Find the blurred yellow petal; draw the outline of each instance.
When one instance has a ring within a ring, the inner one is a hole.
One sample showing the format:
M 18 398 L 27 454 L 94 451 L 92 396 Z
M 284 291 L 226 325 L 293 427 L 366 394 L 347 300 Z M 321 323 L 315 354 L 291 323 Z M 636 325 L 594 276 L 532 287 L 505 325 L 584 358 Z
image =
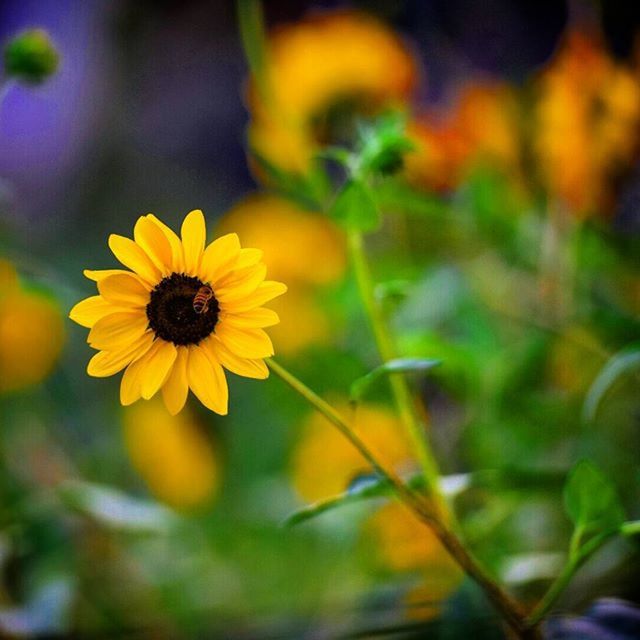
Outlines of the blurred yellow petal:
M 260 193 L 250 195 L 235 205 L 223 216 L 217 227 L 220 232 L 236 231 L 245 245 L 261 248 L 270 277 L 279 280 L 323 285 L 338 281 L 345 272 L 347 263 L 345 242 L 342 231 L 331 221 L 318 213 L 305 210 L 284 198 L 269 194 Z M 240 268 L 238 263 L 234 268 Z
M 98 290 L 103 298 L 108 302 L 118 306 L 131 307 L 146 307 L 150 299 L 150 294 L 148 290 L 138 277 L 132 273 L 124 273 L 122 274 L 112 275 L 102 279 L 97 284 Z
M 161 278 L 160 272 L 140 246 L 130 239 L 116 234 L 109 235 L 109 246 L 117 259 L 124 265 L 136 273 L 151 286 L 155 286 Z
M 269 371 L 267 365 L 260 359 L 251 359 L 239 357 L 222 344 L 222 342 L 214 336 L 202 343 L 202 348 L 206 349 L 210 355 L 210 359 L 217 361 L 227 369 L 232 372 L 238 375 L 256 379 L 266 379 L 269 375 Z
M 153 340 L 153 333 L 147 332 L 132 344 L 113 351 L 101 351 L 94 355 L 89 362 L 87 369 L 88 375 L 95 377 L 107 377 L 113 375 L 138 358 L 148 351 L 152 344 Z
M 167 276 L 173 271 L 173 255 L 172 248 L 166 235 L 160 227 L 152 220 L 147 217 L 143 216 L 138 219 L 134 228 L 134 237 L 135 241 L 145 252 L 159 271 L 162 276 Z
M 219 278 L 223 276 L 235 265 L 241 250 L 238 235 L 234 233 L 229 233 L 218 238 L 208 245 L 203 255 L 201 268 L 202 272 L 202 281 L 214 284 Z
M 211 441 L 190 412 L 184 411 L 178 416 L 172 417 L 158 400 L 154 399 L 125 409 L 123 417 L 125 444 L 133 465 L 155 497 L 176 509 L 188 511 L 210 502 L 218 490 L 220 472 L 219 461 Z
M 141 391 L 141 396 L 145 399 L 150 399 L 160 388 L 167 378 L 176 359 L 177 355 L 177 348 L 171 343 L 160 340 L 156 340 L 149 352 L 146 365 L 142 374 Z
M 0 391 L 12 391 L 25 388 L 40 382 L 51 373 L 60 355 L 65 335 L 62 315 L 56 303 L 51 299 L 42 295 L 23 291 L 16 285 L 0 296 Z
M 171 415 L 176 415 L 183 409 L 188 395 L 189 388 L 187 374 L 187 370 L 189 350 L 187 346 L 179 346 L 177 349 L 177 354 L 175 362 L 170 373 L 162 387 L 163 400 L 167 409 Z
M 202 403 L 211 410 L 221 415 L 226 415 L 228 411 L 228 387 L 224 373 L 220 364 L 209 359 L 203 349 L 195 344 L 189 347 L 189 356 L 187 368 L 189 384 L 190 388 Z
M 239 329 L 231 325 L 221 322 L 216 328 L 216 335 L 223 344 L 231 351 L 239 356 L 253 359 L 269 357 L 274 354 L 273 346 L 270 337 L 261 329 Z
M 87 340 L 93 348 L 105 350 L 114 350 L 132 343 L 145 333 L 148 326 L 148 319 L 143 313 L 132 311 L 119 311 L 103 317 L 94 324 L 89 333 Z
M 118 309 L 99 295 L 84 299 L 77 303 L 71 310 L 69 314 L 70 319 L 84 327 L 91 328 L 98 320 Z
M 238 314 L 226 314 L 224 317 L 224 322 L 229 323 L 238 328 L 262 328 L 275 325 L 280 322 L 278 315 L 275 311 L 265 308 L 257 308 Z
M 184 256 L 185 272 L 190 275 L 196 275 L 200 267 L 200 263 L 206 240 L 206 229 L 204 216 L 201 210 L 194 210 L 187 215 L 182 225 L 181 234 Z

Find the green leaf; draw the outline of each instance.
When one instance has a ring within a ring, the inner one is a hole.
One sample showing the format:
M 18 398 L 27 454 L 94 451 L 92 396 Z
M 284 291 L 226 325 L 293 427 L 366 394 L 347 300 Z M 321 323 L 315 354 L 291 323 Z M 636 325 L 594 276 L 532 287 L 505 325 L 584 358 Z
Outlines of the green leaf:
M 392 487 L 387 480 L 374 474 L 357 477 L 345 492 L 329 498 L 313 503 L 291 513 L 283 522 L 283 526 L 293 526 L 310 520 L 324 513 L 340 507 L 370 499 L 388 496 L 392 494 Z M 452 497 L 465 490 L 471 485 L 471 477 L 467 473 L 441 477 L 440 482 L 443 493 L 447 496 Z M 410 489 L 420 490 L 425 488 L 425 482 L 422 473 L 417 473 L 407 479 L 405 483 Z
M 593 463 L 584 460 L 577 463 L 570 473 L 564 489 L 564 501 L 566 510 L 575 526 L 578 540 L 584 533 L 601 533 L 617 529 L 621 526 L 625 518 L 624 510 L 619 500 L 615 486 Z
M 362 231 L 373 231 L 379 227 L 381 219 L 379 211 L 368 188 L 362 182 L 352 179 L 347 181 L 337 195 L 330 212 L 334 218 L 349 228 Z
M 403 213 L 425 217 L 442 219 L 449 214 L 451 206 L 446 199 L 417 191 L 401 181 L 393 179 L 387 179 L 377 184 L 373 195 L 378 206 L 382 211 L 390 213 Z
M 69 507 L 91 517 L 105 526 L 113 529 L 140 532 L 161 532 L 167 530 L 179 521 L 179 517 L 168 509 L 158 504 L 132 497 L 113 488 L 93 483 L 77 481 L 70 481 L 62 484 L 58 489 L 58 494 L 63 502 Z
M 624 375 L 629 375 L 632 371 L 640 368 L 640 344 L 636 342 L 628 346 L 616 354 L 607 362 L 593 382 L 586 396 L 583 407 L 583 419 L 586 421 L 591 421 L 595 418 L 599 405 L 608 391 L 619 378 Z
M 355 402 L 360 400 L 371 386 L 380 378 L 384 376 L 397 373 L 418 372 L 422 372 L 427 371 L 440 364 L 440 360 L 420 358 L 398 358 L 387 362 L 377 367 L 362 377 L 357 379 L 352 383 L 350 391 L 350 401 Z

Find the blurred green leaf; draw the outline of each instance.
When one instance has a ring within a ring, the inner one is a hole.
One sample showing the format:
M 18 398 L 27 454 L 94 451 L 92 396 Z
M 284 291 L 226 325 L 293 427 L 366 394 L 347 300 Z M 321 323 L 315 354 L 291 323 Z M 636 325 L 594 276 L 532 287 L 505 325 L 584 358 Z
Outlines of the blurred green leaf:
M 379 379 L 384 376 L 398 373 L 419 372 L 427 371 L 436 366 L 442 363 L 440 360 L 420 358 L 398 358 L 387 362 L 377 367 L 365 375 L 357 379 L 352 383 L 350 391 L 350 398 L 351 402 L 356 402 L 360 400 L 371 386 Z
M 564 501 L 566 510 L 575 526 L 578 540 L 585 533 L 600 533 L 618 529 L 624 521 L 625 515 L 614 485 L 594 464 L 586 460 L 581 460 L 571 471 L 564 489 Z
M 607 362 L 593 382 L 587 393 L 583 406 L 583 419 L 586 421 L 592 421 L 595 417 L 599 406 L 605 395 L 613 385 L 621 376 L 630 374 L 634 370 L 640 368 L 640 343 L 635 342 L 616 354 Z
M 392 487 L 388 481 L 374 474 L 356 477 L 344 493 L 313 503 L 295 511 L 287 517 L 283 523 L 284 526 L 293 526 L 305 522 L 333 509 L 369 499 L 392 495 Z M 443 493 L 448 497 L 452 497 L 467 489 L 471 484 L 471 476 L 467 474 L 455 474 L 440 478 L 440 482 Z M 405 485 L 414 490 L 424 489 L 426 485 L 422 473 L 417 473 L 407 479 Z
M 450 211 L 450 204 L 443 198 L 417 191 L 399 180 L 389 179 L 377 183 L 373 196 L 379 208 L 385 212 L 395 213 L 399 212 L 430 217 L 441 217 Z
M 58 493 L 63 502 L 69 507 L 90 516 L 104 525 L 115 529 L 139 532 L 163 532 L 177 523 L 179 519 L 175 513 L 158 504 L 132 497 L 113 488 L 92 483 L 77 481 L 70 481 L 62 484 L 58 489 Z
M 362 231 L 373 231 L 379 227 L 381 220 L 380 214 L 369 189 L 359 180 L 352 179 L 347 181 L 337 195 L 330 212 L 333 218 L 350 228 Z

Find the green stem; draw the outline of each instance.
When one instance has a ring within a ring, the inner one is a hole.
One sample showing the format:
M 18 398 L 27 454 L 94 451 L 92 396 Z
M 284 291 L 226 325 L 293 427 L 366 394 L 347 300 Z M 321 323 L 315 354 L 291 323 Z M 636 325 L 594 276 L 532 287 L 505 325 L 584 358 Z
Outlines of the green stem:
M 250 72 L 262 100 L 267 103 L 271 100 L 271 94 L 267 77 L 267 50 L 263 11 L 260 0 L 237 0 L 237 13 L 240 36 Z
M 488 598 L 503 617 L 519 639 L 538 639 L 538 632 L 534 625 L 530 628 L 525 628 L 524 615 L 521 605 L 500 587 L 482 567 L 474 556 L 462 543 L 454 532 L 440 519 L 441 511 L 433 509 L 419 496 L 406 486 L 398 476 L 392 471 L 385 469 L 351 427 L 333 407 L 277 362 L 269 358 L 266 362 L 272 371 L 330 421 L 352 444 L 379 475 L 387 480 L 398 498 L 411 509 L 421 522 L 428 526 L 452 557 L 461 567 L 483 590 Z
M 526 623 L 527 627 L 532 627 L 538 624 L 553 606 L 579 568 L 614 535 L 618 532 L 618 528 L 603 533 L 591 539 L 585 544 L 573 553 L 570 553 L 568 561 L 561 572 L 551 585 L 538 604 L 527 618 Z
M 375 300 L 372 276 L 366 258 L 362 236 L 360 232 L 353 230 L 348 233 L 348 241 L 351 258 L 358 287 L 365 311 L 370 323 L 379 354 L 384 363 L 396 357 L 396 349 L 388 330 L 379 306 Z M 438 484 L 439 472 L 438 466 L 427 442 L 416 411 L 411 392 L 404 376 L 394 375 L 389 377 L 391 388 L 401 419 L 413 441 L 428 488 L 437 496 L 442 505 L 444 505 Z

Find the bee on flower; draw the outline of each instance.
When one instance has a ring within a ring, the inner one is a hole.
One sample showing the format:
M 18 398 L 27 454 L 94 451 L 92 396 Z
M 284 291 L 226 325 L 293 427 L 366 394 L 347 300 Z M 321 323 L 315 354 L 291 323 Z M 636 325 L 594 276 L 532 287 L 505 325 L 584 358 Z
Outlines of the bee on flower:
M 97 352 L 89 362 L 87 374 L 98 377 L 111 376 L 124 369 L 120 390 L 120 401 L 126 407 L 141 398 L 148 400 L 161 390 L 166 407 L 173 416 L 183 408 L 190 389 L 207 408 L 221 415 L 228 413 L 228 386 L 223 368 L 244 377 L 263 379 L 269 375 L 264 359 L 273 355 L 273 346 L 264 328 L 279 323 L 278 314 L 262 306 L 287 290 L 283 283 L 265 280 L 266 272 L 261 250 L 241 247 L 238 236 L 232 232 L 206 245 L 205 218 L 199 209 L 188 214 L 182 225 L 180 237 L 152 214 L 140 217 L 135 226 L 133 240 L 113 233 L 109 238 L 109 246 L 116 257 L 128 269 L 86 270 L 84 275 L 97 283 L 98 294 L 79 302 L 70 312 L 71 319 L 90 330 L 87 341 Z M 211 295 L 198 313 L 194 307 L 203 287 L 211 289 Z

